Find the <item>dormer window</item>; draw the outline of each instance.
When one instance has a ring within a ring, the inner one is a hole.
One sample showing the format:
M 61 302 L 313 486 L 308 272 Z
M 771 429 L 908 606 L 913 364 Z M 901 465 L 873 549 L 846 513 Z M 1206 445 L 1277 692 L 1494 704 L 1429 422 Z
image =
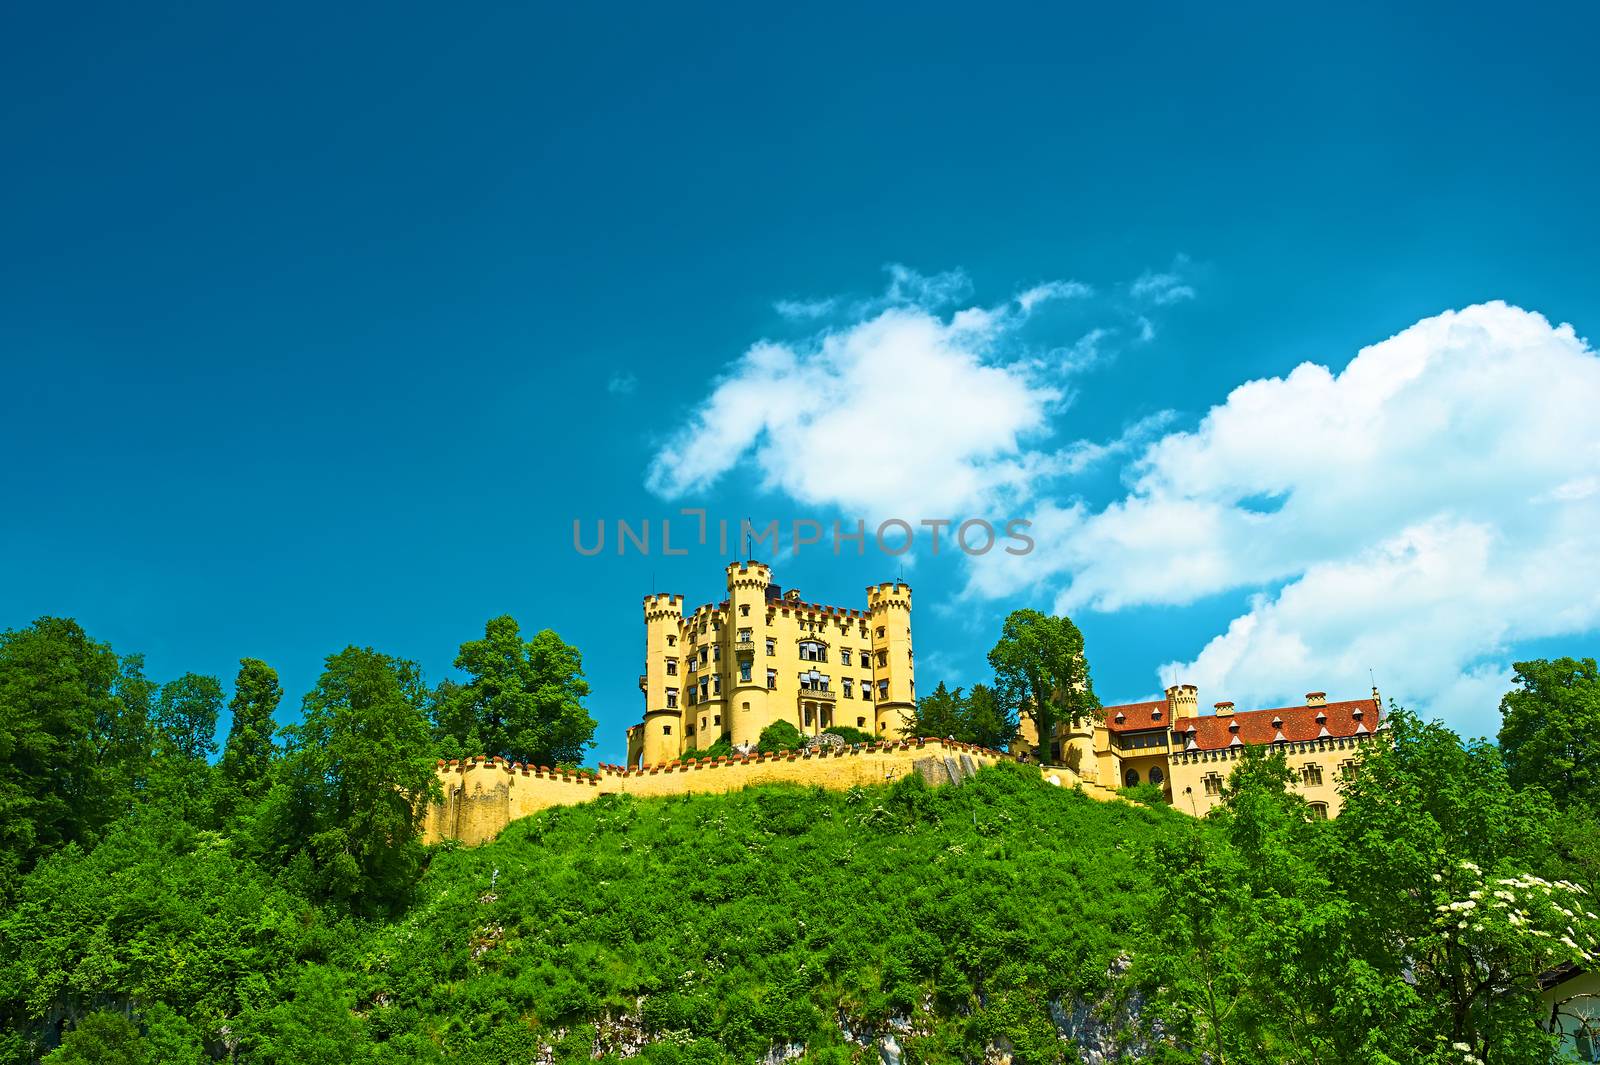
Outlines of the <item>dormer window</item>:
M 1239 730 L 1239 723 L 1236 721 L 1231 721 L 1228 726 L 1229 731 L 1236 734 Z
M 1159 707 L 1152 710 L 1152 720 L 1159 721 L 1162 717 L 1162 711 Z
M 1125 714 L 1119 711 L 1115 716 L 1114 720 L 1117 724 L 1121 724 L 1125 722 Z

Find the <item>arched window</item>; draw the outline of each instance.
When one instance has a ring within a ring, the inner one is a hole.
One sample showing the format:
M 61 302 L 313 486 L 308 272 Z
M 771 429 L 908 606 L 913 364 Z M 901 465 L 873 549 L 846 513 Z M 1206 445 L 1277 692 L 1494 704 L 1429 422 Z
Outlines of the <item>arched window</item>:
M 1310 815 L 1313 820 L 1326 820 L 1328 817 L 1328 808 L 1326 803 L 1319 802 L 1309 803 L 1309 809 Z
M 1150 769 L 1149 774 L 1149 780 L 1151 784 L 1159 786 L 1164 782 L 1164 774 L 1162 770 L 1158 765 Z
M 1132 787 L 1137 786 L 1140 782 L 1140 777 L 1137 770 L 1130 768 L 1125 772 L 1125 786 Z

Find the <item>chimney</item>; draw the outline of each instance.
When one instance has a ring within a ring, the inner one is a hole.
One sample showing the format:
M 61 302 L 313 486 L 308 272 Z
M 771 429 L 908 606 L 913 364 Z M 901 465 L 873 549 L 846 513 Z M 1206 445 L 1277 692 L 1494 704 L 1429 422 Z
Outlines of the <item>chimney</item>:
M 1221 717 L 1231 716 L 1234 712 L 1235 704 L 1231 701 L 1222 701 L 1214 704 L 1215 715 Z
M 1317 707 L 1325 705 L 1326 701 L 1326 692 L 1316 691 L 1307 693 L 1306 698 L 1306 705 L 1309 707 Z
M 1169 686 L 1165 691 L 1170 720 L 1175 721 L 1184 718 L 1198 717 L 1198 688 L 1191 684 Z

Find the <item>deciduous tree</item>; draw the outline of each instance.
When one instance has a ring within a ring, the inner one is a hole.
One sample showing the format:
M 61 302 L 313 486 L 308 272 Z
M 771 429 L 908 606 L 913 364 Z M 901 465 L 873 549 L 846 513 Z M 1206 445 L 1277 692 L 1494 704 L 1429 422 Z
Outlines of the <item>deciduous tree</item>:
M 1050 761 L 1052 739 L 1058 720 L 1078 723 L 1097 714 L 1100 704 L 1094 693 L 1081 632 L 1069 618 L 1047 615 L 1033 609 L 1014 610 L 1006 619 L 1000 639 L 988 656 L 995 673 L 995 689 L 1004 711 L 1031 719 L 1037 728 L 1039 761 Z

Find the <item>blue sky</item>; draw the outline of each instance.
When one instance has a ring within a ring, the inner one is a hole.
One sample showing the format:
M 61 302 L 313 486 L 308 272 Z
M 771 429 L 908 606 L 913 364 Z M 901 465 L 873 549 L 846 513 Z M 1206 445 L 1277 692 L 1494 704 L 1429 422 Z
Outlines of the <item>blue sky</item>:
M 1101 696 L 1136 699 L 1178 674 L 1200 678 L 1203 701 L 1356 694 L 1371 667 L 1385 691 L 1474 732 L 1493 731 L 1506 665 L 1522 655 L 1595 652 L 1598 359 L 1584 341 L 1600 324 L 1593 41 L 1600 19 L 1580 4 L 1478 12 L 1469 7 L 1022 8 L 809 6 L 782 14 L 702 7 L 647 10 L 287 4 L 256 10 L 197 5 L 12 10 L 1 38 L 0 437 L 0 625 L 68 614 L 164 679 L 190 669 L 230 678 L 241 655 L 266 658 L 284 675 L 288 718 L 327 655 L 353 642 L 418 659 L 434 680 L 493 614 L 556 629 L 585 652 L 602 760 L 621 760 L 621 729 L 639 714 L 640 598 L 655 586 L 699 602 L 721 597 L 718 557 L 578 557 L 572 519 L 664 519 L 689 505 L 729 519 L 1038 517 L 1041 549 L 1007 568 L 919 550 L 912 564 L 920 683 L 979 681 L 1001 617 L 1015 605 L 1068 609 L 1085 630 Z M 850 606 L 902 561 L 807 552 L 770 561 L 809 597 Z M 882 461 L 871 468 L 828 459 L 837 423 L 866 431 Z M 751 425 L 714 416 L 732 387 L 760 397 Z M 1023 308 L 1017 296 L 1053 281 L 1055 297 Z

